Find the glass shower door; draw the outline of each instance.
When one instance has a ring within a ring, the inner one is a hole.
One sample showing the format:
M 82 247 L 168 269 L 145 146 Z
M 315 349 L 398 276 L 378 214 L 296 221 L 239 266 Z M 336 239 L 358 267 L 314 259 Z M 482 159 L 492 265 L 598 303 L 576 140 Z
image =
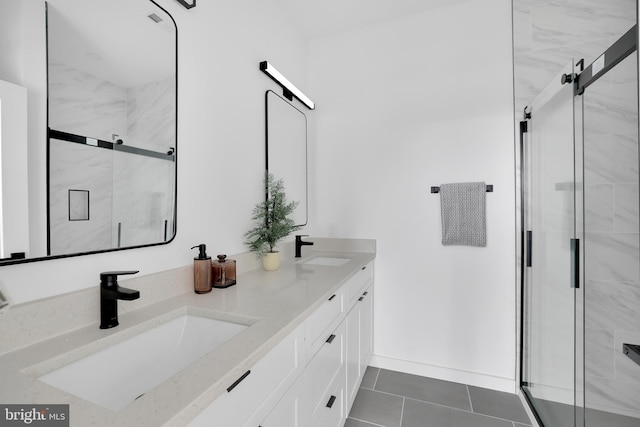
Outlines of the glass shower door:
M 522 375 L 523 389 L 543 425 L 549 427 L 576 426 L 576 351 L 575 342 L 577 259 L 579 255 L 579 243 L 576 233 L 576 212 L 582 208 L 576 205 L 576 159 L 574 99 L 574 86 L 565 76 L 574 77 L 574 66 L 571 62 L 540 94 L 531 105 L 526 139 L 524 143 L 523 176 L 525 213 L 524 224 L 527 232 L 525 256 L 527 265 L 524 274 L 523 301 L 524 323 Z

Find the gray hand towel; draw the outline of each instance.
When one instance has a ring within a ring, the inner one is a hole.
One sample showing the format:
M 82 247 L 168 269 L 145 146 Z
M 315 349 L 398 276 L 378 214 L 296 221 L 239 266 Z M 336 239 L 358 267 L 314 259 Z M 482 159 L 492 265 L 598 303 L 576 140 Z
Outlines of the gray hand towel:
M 486 247 L 486 184 L 482 182 L 472 182 L 470 183 L 453 183 L 440 185 L 440 190 L 442 225 L 442 244 L 446 246 L 452 245 Z

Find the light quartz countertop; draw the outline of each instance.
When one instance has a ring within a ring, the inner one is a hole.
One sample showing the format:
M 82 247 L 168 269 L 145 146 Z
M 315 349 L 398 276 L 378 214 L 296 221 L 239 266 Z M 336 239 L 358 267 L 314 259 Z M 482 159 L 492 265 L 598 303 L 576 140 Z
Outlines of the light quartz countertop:
M 237 285 L 226 289 L 214 289 L 211 293 L 200 295 L 187 291 L 124 313 L 120 310 L 118 327 L 102 331 L 98 326 L 99 312 L 95 313 L 96 321 L 80 328 L 63 331 L 53 338 L 41 340 L 0 355 L 0 401 L 4 404 L 70 404 L 70 425 L 75 427 L 98 426 L 184 426 L 224 392 L 229 386 L 307 318 L 327 298 L 361 268 L 375 258 L 375 241 L 366 241 L 364 252 L 356 245 L 331 244 L 330 239 L 325 239 L 327 244 L 311 247 L 302 248 L 305 257 L 295 262 L 291 256 L 285 256 L 278 271 L 267 272 L 259 268 L 239 274 Z M 118 412 L 114 412 L 39 381 L 37 377 L 178 316 L 188 313 L 233 321 L 250 325 L 246 329 L 127 406 Z M 342 267 L 302 264 L 307 260 L 317 256 L 350 258 Z M 183 290 L 192 289 L 192 277 L 182 274 L 177 276 L 185 283 L 169 285 Z M 122 281 L 122 286 L 134 287 L 131 281 Z M 122 309 L 128 302 L 124 301 L 119 304 Z M 141 301 L 146 296 L 142 290 Z

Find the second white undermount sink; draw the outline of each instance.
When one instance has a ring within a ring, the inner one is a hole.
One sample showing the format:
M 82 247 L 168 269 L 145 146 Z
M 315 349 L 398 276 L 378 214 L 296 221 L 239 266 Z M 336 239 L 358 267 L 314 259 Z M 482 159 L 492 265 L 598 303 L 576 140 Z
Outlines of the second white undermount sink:
M 39 380 L 111 410 L 118 411 L 177 373 L 198 359 L 247 328 L 247 325 L 219 320 L 190 314 L 185 314 L 131 337 L 49 373 L 40 376 Z
M 352 260 L 348 258 L 334 257 L 325 257 L 319 256 L 303 262 L 303 264 L 313 265 L 332 266 L 342 266 Z

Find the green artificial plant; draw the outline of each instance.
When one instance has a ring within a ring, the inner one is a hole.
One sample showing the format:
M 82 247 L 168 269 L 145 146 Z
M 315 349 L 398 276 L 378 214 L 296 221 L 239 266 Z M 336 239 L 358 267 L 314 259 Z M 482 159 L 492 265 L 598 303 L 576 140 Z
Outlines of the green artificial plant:
M 275 248 L 278 242 L 300 228 L 289 216 L 299 204 L 297 201 L 287 202 L 283 180 L 275 180 L 272 174 L 266 170 L 264 184 L 267 197 L 265 201 L 259 203 L 254 207 L 252 219 L 255 223 L 255 227 L 245 233 L 245 242 L 249 247 L 260 259 L 268 252 L 276 252 Z

